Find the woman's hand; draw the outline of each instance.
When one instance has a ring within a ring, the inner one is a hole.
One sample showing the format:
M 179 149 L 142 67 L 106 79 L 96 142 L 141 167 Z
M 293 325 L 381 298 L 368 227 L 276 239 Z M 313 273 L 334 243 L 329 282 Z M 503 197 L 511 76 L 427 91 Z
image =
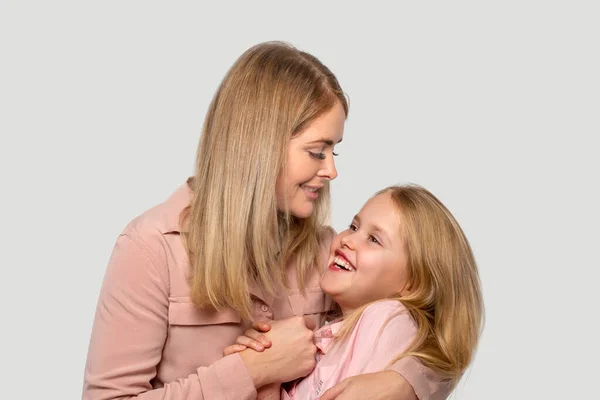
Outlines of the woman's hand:
M 283 320 L 274 321 L 269 331 L 263 334 L 271 343 L 271 347 L 261 352 L 245 350 L 241 351 L 240 355 L 249 372 L 257 389 L 273 382 L 286 382 L 305 376 L 313 370 L 316 362 L 315 358 L 316 347 L 313 342 L 315 323 L 311 320 L 297 316 Z
M 225 356 L 242 351 L 248 348 L 250 348 L 258 352 L 261 352 L 272 345 L 271 341 L 264 335 L 260 332 L 268 332 L 271 328 L 270 324 L 262 322 L 254 324 L 252 328 L 245 331 L 244 334 L 236 339 L 236 343 L 224 349 L 223 354 Z
M 257 400 L 280 400 L 281 394 L 281 385 L 278 383 L 273 383 L 262 387 L 257 390 Z
M 365 399 L 382 400 L 417 400 L 417 397 L 412 387 L 404 377 L 396 372 L 392 371 L 381 371 L 383 372 L 372 373 L 354 376 L 346 379 L 331 388 L 324 393 L 320 400 L 361 400 Z

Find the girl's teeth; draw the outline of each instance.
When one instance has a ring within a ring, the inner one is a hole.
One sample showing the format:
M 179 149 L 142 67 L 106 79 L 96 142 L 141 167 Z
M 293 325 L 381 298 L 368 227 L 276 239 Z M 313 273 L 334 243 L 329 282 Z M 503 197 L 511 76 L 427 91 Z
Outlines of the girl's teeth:
M 335 256 L 334 259 L 334 263 L 341 268 L 345 270 L 352 272 L 356 270 L 347 262 L 343 259 L 337 256 Z

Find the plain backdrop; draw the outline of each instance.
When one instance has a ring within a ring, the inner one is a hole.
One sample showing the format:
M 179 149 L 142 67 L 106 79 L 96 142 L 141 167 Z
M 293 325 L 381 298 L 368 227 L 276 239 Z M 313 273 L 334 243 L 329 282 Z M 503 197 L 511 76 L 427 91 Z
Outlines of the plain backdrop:
M 47 1 L 0 1 L 0 120 L 1 322 L 2 398 L 80 398 L 84 365 L 98 295 L 106 264 L 117 235 L 132 218 L 163 200 L 193 172 L 195 152 L 207 106 L 226 70 L 246 48 L 266 40 L 284 40 L 317 56 L 334 71 L 350 99 L 351 109 L 337 163 L 339 178 L 333 182 L 333 227 L 341 231 L 371 194 L 389 184 L 408 182 L 420 183 L 439 197 L 456 216 L 471 242 L 480 269 L 487 315 L 485 328 L 474 364 L 451 398 L 467 400 L 595 398 L 599 355 L 598 301 L 597 297 L 599 218 L 600 49 L 599 8 L 594 1 L 398 2 L 267 2 Z

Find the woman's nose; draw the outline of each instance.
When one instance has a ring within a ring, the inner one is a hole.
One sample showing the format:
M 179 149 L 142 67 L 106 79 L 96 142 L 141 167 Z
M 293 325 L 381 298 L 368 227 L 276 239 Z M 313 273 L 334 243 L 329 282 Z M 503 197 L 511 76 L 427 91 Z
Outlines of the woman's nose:
M 329 155 L 324 161 L 323 159 L 323 167 L 319 172 L 320 177 L 327 180 L 334 180 L 338 175 L 333 155 Z

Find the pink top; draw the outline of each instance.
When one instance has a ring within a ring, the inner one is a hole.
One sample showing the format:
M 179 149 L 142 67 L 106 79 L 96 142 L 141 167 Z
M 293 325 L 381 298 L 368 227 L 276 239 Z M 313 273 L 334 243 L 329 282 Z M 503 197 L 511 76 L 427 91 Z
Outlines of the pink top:
M 380 301 L 367 307 L 345 342 L 335 345 L 333 341 L 334 336 L 341 328 L 344 322 L 337 322 L 323 327 L 315 333 L 316 344 L 318 349 L 316 368 L 288 392 L 282 391 L 282 399 L 303 400 L 317 399 L 327 390 L 348 377 L 368 373 L 383 371 L 396 357 L 406 350 L 416 334 L 417 329 L 413 320 L 403 305 L 399 301 Z
M 243 400 L 256 398 L 256 390 L 239 354 L 222 357 L 223 349 L 232 344 L 248 327 L 233 308 L 212 312 L 197 309 L 191 301 L 188 280 L 189 262 L 180 237 L 179 214 L 190 203 L 191 191 L 183 184 L 167 201 L 149 210 L 132 221 L 118 238 L 107 268 L 99 298 L 89 349 L 84 378 L 83 399 L 103 400 L 136 398 L 141 400 L 158 399 L 168 400 L 203 399 Z M 305 297 L 301 294 L 296 279 L 295 266 L 292 262 L 288 269 L 289 289 L 281 288 L 274 297 L 266 295 L 257 287 L 250 288 L 254 303 L 254 316 L 256 320 L 282 319 L 296 315 L 306 315 L 315 319 L 318 327 L 323 324 L 325 312 L 331 309 L 332 301 L 319 287 L 320 273 L 315 273 L 308 282 Z M 436 376 L 428 372 L 415 359 L 406 359 L 395 364 L 391 369 L 401 373 L 411 384 L 421 400 L 429 399 L 443 387 Z M 328 253 L 332 237 L 330 233 L 323 240 L 322 250 L 324 258 Z

